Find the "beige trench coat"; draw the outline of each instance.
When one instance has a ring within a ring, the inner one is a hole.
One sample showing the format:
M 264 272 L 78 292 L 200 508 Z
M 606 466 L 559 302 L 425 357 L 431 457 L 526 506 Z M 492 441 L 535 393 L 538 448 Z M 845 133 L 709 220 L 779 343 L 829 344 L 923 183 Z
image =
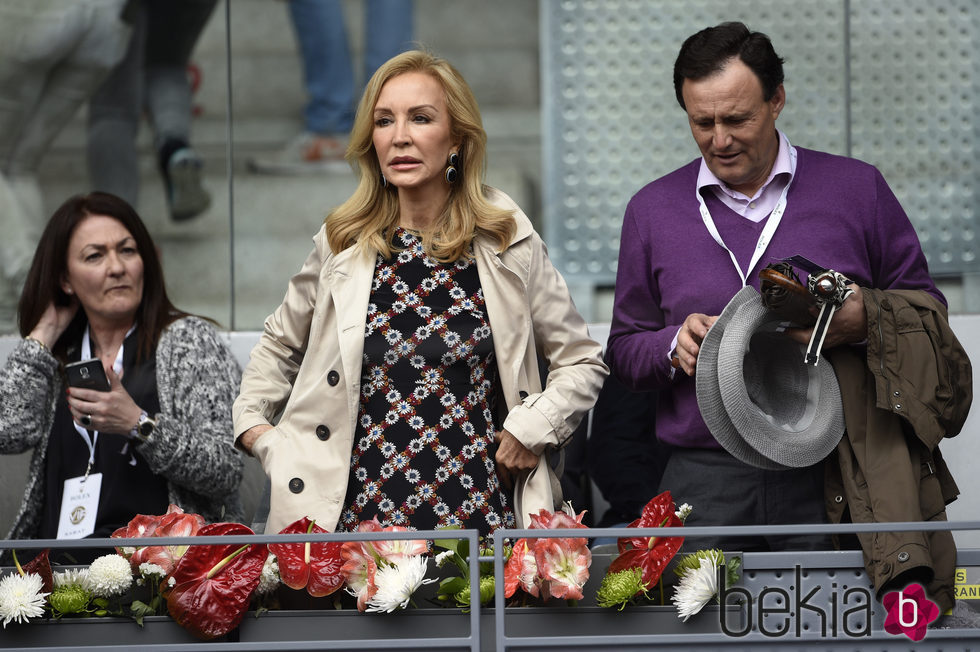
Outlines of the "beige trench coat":
M 255 441 L 252 449 L 271 481 L 271 503 L 266 532 L 274 533 L 305 515 L 332 532 L 336 526 L 345 501 L 360 393 L 361 366 L 367 312 L 376 255 L 351 247 L 335 255 L 330 252 L 323 227 L 314 238 L 315 246 L 299 273 L 292 278 L 281 306 L 266 320 L 263 334 L 253 350 L 233 411 L 236 436 L 257 425 L 279 422 Z M 492 332 L 502 394 L 507 410 L 504 427 L 541 458 L 537 468 L 516 483 L 513 506 L 521 528 L 528 524 L 527 515 L 542 508 L 553 509 L 557 498 L 551 488 L 558 483 L 543 453 L 564 444 L 587 411 L 592 407 L 608 370 L 601 358 L 601 346 L 590 338 L 585 323 L 571 301 L 566 285 L 548 258 L 545 245 L 517 205 L 503 193 L 489 189 L 494 204 L 513 210 L 518 231 L 506 251 L 496 252 L 494 243 L 480 236 L 474 240 L 474 251 Z M 542 392 L 537 360 L 540 353 L 548 362 L 547 386 Z

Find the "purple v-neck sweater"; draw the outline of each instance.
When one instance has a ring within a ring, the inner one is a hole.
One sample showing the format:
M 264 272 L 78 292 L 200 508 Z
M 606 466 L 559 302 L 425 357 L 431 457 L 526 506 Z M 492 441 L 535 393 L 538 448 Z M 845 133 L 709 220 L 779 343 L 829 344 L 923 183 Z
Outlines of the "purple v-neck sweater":
M 701 220 L 695 192 L 699 159 L 645 186 L 629 201 L 623 221 L 613 315 L 606 356 L 611 369 L 628 386 L 637 390 L 659 390 L 656 430 L 659 439 L 677 446 L 720 448 L 699 414 L 694 379 L 677 370 L 672 379 L 668 355 L 671 342 L 689 313 L 719 314 L 742 285 L 728 253 L 716 243 Z M 923 289 L 944 300 L 931 279 L 916 232 L 877 168 L 861 161 L 797 147 L 798 159 L 783 218 L 762 258 L 747 275 L 747 282 L 759 289 L 758 271 L 774 260 L 800 254 L 823 266 L 839 271 L 861 286 L 885 289 Z M 766 220 L 755 224 L 733 212 L 708 192 L 707 205 L 723 239 L 745 269 Z

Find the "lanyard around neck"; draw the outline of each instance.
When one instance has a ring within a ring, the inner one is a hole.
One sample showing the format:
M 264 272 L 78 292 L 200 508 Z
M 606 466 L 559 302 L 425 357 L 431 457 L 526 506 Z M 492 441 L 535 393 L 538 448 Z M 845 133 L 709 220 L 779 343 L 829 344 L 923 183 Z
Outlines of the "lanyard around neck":
M 85 443 L 90 452 L 85 475 L 87 477 L 95 462 L 95 453 L 99 432 L 94 430 L 87 429 L 77 423 L 73 422 L 74 427 Z M 82 336 L 81 353 L 81 360 L 87 360 L 92 358 L 91 343 L 89 328 L 87 326 Z M 125 344 L 123 342 L 120 346 L 113 364 L 113 370 L 117 376 L 121 374 L 123 363 L 123 353 Z
M 746 278 L 758 263 L 769 244 L 780 222 L 785 210 L 789 188 L 792 184 L 792 179 L 782 190 L 776 205 L 770 215 L 755 247 L 747 269 L 743 272 L 734 253 L 725 243 L 720 234 L 708 209 L 700 188 L 695 190 L 700 209 L 702 219 L 708 231 L 717 244 L 727 251 L 744 287 L 747 285 Z

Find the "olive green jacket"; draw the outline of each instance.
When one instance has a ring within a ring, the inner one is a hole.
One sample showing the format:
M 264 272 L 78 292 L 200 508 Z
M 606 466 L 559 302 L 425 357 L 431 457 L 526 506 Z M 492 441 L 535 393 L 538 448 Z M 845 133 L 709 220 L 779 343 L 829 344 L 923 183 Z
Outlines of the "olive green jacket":
M 966 419 L 972 400 L 972 368 L 966 353 L 949 327 L 946 306 L 924 291 L 862 289 L 868 320 L 867 356 L 850 347 L 840 347 L 828 352 L 837 373 L 844 405 L 846 432 L 834 455 L 828 457 L 826 495 L 828 514 L 834 524 L 848 519 L 857 523 L 908 521 L 946 521 L 945 506 L 960 493 L 937 447 L 942 438 L 958 435 Z M 880 599 L 887 591 L 900 589 L 913 581 L 922 584 L 943 611 L 952 607 L 956 550 L 951 531 L 927 532 L 880 532 L 859 534 L 867 571 Z

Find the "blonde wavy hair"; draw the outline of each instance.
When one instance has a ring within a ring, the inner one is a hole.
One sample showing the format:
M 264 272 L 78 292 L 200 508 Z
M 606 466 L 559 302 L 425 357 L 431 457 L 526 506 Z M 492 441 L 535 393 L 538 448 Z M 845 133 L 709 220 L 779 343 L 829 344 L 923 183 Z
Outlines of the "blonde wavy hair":
M 450 186 L 448 200 L 441 216 L 423 235 L 423 244 L 427 255 L 443 262 L 452 262 L 468 256 L 471 242 L 479 234 L 484 234 L 498 243 L 501 251 L 508 246 L 516 230 L 513 211 L 493 206 L 488 199 L 483 183 L 486 152 L 486 136 L 477 102 L 470 88 L 458 71 L 445 60 L 425 51 L 413 50 L 395 56 L 380 67 L 372 76 L 366 87 L 357 109 L 346 157 L 357 172 L 359 183 L 351 197 L 328 215 L 325 220 L 328 243 L 335 254 L 355 245 L 380 252 L 386 259 L 392 255 L 391 231 L 399 222 L 398 188 L 383 186 L 378 158 L 373 143 L 374 121 L 373 112 L 382 88 L 387 81 L 404 73 L 417 72 L 428 74 L 440 82 L 446 97 L 452 140 L 460 143 L 461 162 L 459 180 Z

